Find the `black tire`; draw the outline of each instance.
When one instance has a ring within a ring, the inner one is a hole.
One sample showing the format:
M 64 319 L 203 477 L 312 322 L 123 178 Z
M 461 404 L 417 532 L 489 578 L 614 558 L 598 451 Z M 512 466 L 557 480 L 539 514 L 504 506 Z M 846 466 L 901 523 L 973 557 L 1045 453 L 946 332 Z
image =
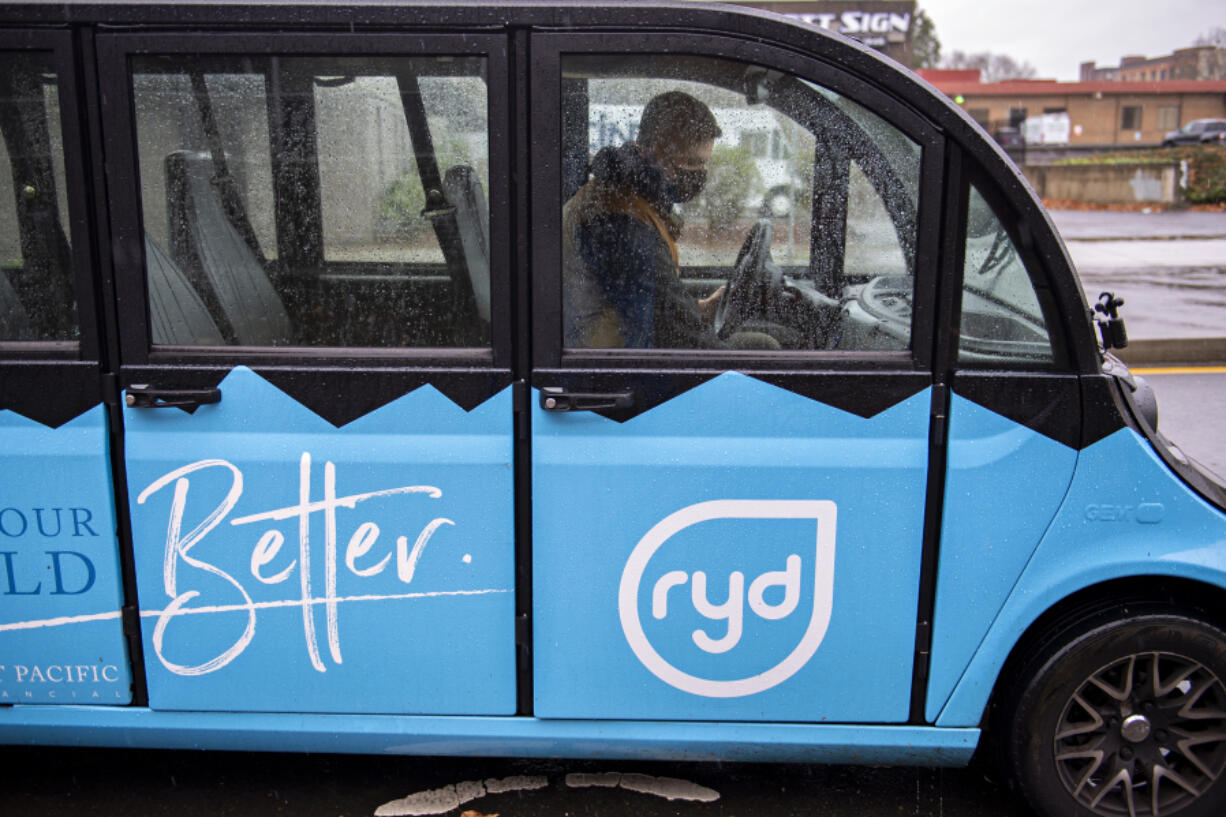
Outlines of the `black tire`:
M 1039 645 L 1021 665 L 996 720 L 1006 771 L 1021 787 L 1032 807 L 1043 817 L 1222 817 L 1226 812 L 1226 634 L 1217 627 L 1179 613 L 1134 608 L 1100 612 L 1067 627 Z

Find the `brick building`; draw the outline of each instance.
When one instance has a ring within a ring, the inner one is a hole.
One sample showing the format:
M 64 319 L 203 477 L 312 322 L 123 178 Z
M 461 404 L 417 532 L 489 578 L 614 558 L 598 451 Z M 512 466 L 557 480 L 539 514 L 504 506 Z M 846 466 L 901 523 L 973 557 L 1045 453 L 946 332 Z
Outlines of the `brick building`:
M 1069 118 L 1069 144 L 1091 146 L 1158 145 L 1164 134 L 1191 120 L 1203 118 L 1226 118 L 1226 79 L 1147 81 L 1102 80 L 1065 83 L 1052 80 L 1013 80 L 996 83 L 981 83 L 977 71 L 924 70 L 919 73 L 942 92 L 959 101 L 968 114 L 991 132 L 996 128 L 1045 113 L 1067 113 Z
M 1095 62 L 1083 62 L 1080 67 L 1080 78 L 1081 82 L 1110 81 L 1139 82 L 1151 81 L 1226 79 L 1226 49 L 1209 46 L 1196 46 L 1177 50 L 1170 54 L 1158 57 L 1130 56 L 1122 57 L 1119 67 L 1097 67 Z

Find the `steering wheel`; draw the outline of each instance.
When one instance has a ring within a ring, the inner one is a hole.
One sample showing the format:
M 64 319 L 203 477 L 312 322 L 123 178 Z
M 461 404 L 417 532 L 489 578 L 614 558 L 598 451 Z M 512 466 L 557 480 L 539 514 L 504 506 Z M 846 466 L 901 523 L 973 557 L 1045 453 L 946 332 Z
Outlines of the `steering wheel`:
M 769 220 L 761 219 L 751 228 L 740 250 L 714 317 L 714 328 L 719 338 L 726 339 L 738 330 L 746 320 L 761 311 L 763 289 L 771 284 L 767 266 L 771 262 L 770 247 L 773 235 L 773 228 Z
M 905 336 L 909 336 L 913 307 L 912 301 L 914 284 L 909 276 L 881 276 L 874 279 L 862 289 L 857 300 L 866 313 L 891 327 Z

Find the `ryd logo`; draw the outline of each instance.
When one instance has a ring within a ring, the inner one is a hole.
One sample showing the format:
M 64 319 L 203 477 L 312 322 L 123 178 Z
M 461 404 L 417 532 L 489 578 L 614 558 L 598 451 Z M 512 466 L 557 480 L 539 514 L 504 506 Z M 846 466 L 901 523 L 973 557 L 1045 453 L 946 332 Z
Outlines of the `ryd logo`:
M 619 612 L 623 632 L 634 654 L 653 675 L 679 690 L 707 697 L 742 697 L 770 689 L 788 679 L 808 662 L 823 640 L 831 617 L 837 510 L 835 503 L 827 500 L 716 500 L 688 506 L 659 521 L 637 544 L 624 567 L 619 589 Z M 754 635 L 745 633 L 752 623 Z

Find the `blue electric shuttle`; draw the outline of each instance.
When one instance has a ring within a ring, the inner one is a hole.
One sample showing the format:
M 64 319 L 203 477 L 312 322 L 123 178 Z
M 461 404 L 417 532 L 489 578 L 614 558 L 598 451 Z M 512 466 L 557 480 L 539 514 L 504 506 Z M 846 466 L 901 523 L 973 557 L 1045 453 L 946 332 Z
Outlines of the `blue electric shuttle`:
M 859 44 L 770 13 L 689 4 L 416 4 L 412 2 L 0 3 L 0 743 L 954 765 L 991 750 L 1042 815 L 1221 817 L 1226 804 L 1226 490 L 1159 435 L 1152 395 L 1108 351 L 1125 341 L 1113 297 L 1089 305 L 1045 210 L 1001 151 L 960 109 L 902 68 Z M 653 204 L 592 187 L 648 144 L 647 103 L 678 91 L 709 114 L 703 189 Z M 573 202 L 591 200 L 660 241 L 668 274 L 651 280 L 601 280 L 575 218 Z M 583 327 L 573 310 L 593 300 L 610 326 Z

